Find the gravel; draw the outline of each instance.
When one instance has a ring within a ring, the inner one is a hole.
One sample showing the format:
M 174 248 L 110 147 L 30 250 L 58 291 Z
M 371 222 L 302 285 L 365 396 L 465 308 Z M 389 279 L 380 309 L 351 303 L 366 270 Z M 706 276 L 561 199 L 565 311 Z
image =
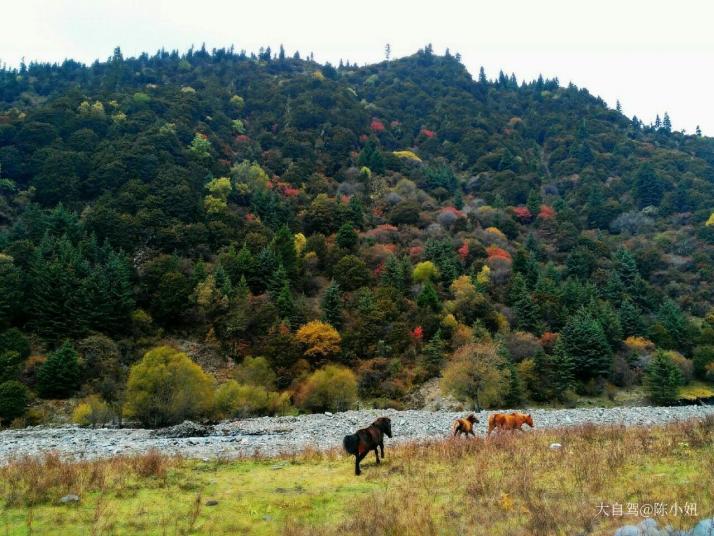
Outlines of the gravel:
M 211 427 L 195 426 L 191 423 L 179 425 L 180 430 L 195 429 L 197 433 L 209 435 L 186 437 L 168 437 L 160 431 L 108 428 L 94 429 L 71 426 L 52 427 L 42 426 L 0 431 L 0 464 L 18 456 L 41 454 L 53 451 L 65 457 L 77 459 L 87 459 L 139 453 L 154 449 L 167 454 L 177 453 L 194 459 L 231 458 L 256 455 L 271 456 L 312 448 L 322 450 L 340 448 L 343 436 L 368 425 L 379 416 L 391 417 L 394 438 L 388 442 L 397 442 L 443 438 L 449 435 L 451 421 L 465 412 L 409 410 L 362 410 L 330 414 L 318 414 L 282 417 L 265 417 L 223 422 Z M 649 426 L 714 415 L 714 406 L 679 406 L 669 407 L 586 408 L 554 410 L 543 409 L 523 410 L 532 414 L 536 428 L 576 426 L 588 423 L 603 425 Z M 481 412 L 475 430 L 478 435 L 485 435 L 488 412 Z M 167 435 L 185 435 L 170 432 Z

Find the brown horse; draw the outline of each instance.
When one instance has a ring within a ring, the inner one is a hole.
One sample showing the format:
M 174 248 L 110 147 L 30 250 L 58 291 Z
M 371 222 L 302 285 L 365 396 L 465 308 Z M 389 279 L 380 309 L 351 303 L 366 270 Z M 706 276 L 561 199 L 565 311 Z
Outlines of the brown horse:
M 355 455 L 355 475 L 361 475 L 360 462 L 371 450 L 375 450 L 376 460 L 380 464 L 380 456 L 377 448 L 381 449 L 381 455 L 384 459 L 384 446 L 383 441 L 384 435 L 390 438 L 392 437 L 391 424 L 391 419 L 384 417 L 380 417 L 372 423 L 369 427 L 359 430 L 355 433 L 344 437 L 343 442 L 343 447 L 347 453 Z
M 516 430 L 523 431 L 521 427 L 524 424 L 528 424 L 532 429 L 534 426 L 532 416 L 529 414 L 514 412 L 509 414 L 499 413 L 490 414 L 488 422 L 488 436 L 496 427 L 500 430 Z
M 455 437 L 462 434 L 468 436 L 469 434 L 475 437 L 474 430 L 473 432 L 474 423 L 480 423 L 479 419 L 473 414 L 471 414 L 466 417 L 457 419 L 453 421 L 452 426 L 453 436 Z

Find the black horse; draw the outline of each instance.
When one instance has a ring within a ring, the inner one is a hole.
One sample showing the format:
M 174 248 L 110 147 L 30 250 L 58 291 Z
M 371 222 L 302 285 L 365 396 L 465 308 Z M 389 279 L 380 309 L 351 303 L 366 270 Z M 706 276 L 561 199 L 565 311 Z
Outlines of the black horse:
M 384 459 L 384 446 L 383 441 L 384 435 L 390 438 L 392 437 L 391 424 L 390 418 L 380 417 L 372 423 L 369 427 L 359 430 L 355 433 L 344 437 L 343 442 L 343 447 L 347 453 L 355 455 L 356 459 L 355 464 L 355 475 L 361 475 L 360 464 L 361 460 L 373 449 L 375 452 L 377 464 L 381 463 L 378 448 L 381 449 L 381 455 Z

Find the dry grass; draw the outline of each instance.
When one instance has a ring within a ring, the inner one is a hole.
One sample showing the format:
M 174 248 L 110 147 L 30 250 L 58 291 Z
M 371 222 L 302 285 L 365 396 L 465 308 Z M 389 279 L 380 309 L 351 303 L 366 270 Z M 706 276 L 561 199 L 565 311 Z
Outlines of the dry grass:
M 336 449 L 328 452 L 311 450 L 277 459 L 220 460 L 205 462 L 163 456 L 157 452 L 131 457 L 69 463 L 53 455 L 18 459 L 0 469 L 0 534 L 239 534 L 335 535 L 344 533 L 385 535 L 487 534 L 495 536 L 588 535 L 611 535 L 618 526 L 639 521 L 639 517 L 602 517 L 597 510 L 599 504 L 696 502 L 699 516 L 711 516 L 714 511 L 714 419 L 652 429 L 588 426 L 558 430 L 506 433 L 489 438 L 446 440 L 387 446 L 387 459 L 377 467 L 370 457 L 364 463 L 364 476 L 354 478 L 352 461 Z M 683 516 L 658 518 L 658 522 L 689 529 L 697 519 Z M 57 505 L 58 498 L 71 493 L 81 496 L 80 504 Z M 205 506 L 208 498 L 218 499 L 218 506 Z M 561 449 L 548 448 L 553 441 L 563 444 Z
M 48 453 L 39 457 L 27 456 L 16 459 L 5 465 L 0 467 L 0 495 L 6 507 L 22 506 L 29 507 L 55 502 L 65 495 L 71 494 L 82 495 L 94 492 L 105 493 L 112 491 L 120 494 L 128 485 L 130 480 L 143 479 L 153 479 L 158 486 L 165 482 L 167 468 L 178 464 L 181 459 L 174 457 L 166 457 L 155 451 L 150 451 L 144 454 L 133 456 L 121 456 L 109 459 L 75 462 L 64 461 L 55 453 Z
M 345 520 L 319 527 L 293 524 L 285 528 L 285 533 L 294 536 L 309 534 L 329 535 L 346 533 L 412 535 L 451 534 L 480 534 L 518 536 L 593 534 L 612 534 L 616 527 L 641 520 L 637 516 L 605 517 L 597 511 L 600 504 L 696 503 L 699 516 L 711 515 L 714 510 L 714 418 L 700 423 L 682 423 L 656 429 L 588 426 L 523 434 L 510 433 L 488 439 L 458 440 L 412 444 L 391 449 L 390 464 L 380 467 L 367 467 L 366 477 L 388 481 L 383 490 L 354 502 Z M 659 517 L 658 522 L 691 529 L 697 519 L 680 515 Z M 562 443 L 562 449 L 549 449 L 552 442 Z

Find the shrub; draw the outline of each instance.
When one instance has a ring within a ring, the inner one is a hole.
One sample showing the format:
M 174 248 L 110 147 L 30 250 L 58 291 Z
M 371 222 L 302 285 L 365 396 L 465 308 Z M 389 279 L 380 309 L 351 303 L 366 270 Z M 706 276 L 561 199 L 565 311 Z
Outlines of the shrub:
M 25 412 L 29 397 L 29 391 L 23 384 L 17 381 L 8 381 L 0 385 L 0 424 L 9 423 L 14 419 L 23 416 Z
M 212 382 L 210 377 L 184 353 L 167 346 L 162 346 L 147 352 L 140 361 L 131 367 L 127 385 L 125 410 L 127 416 L 136 418 L 144 425 L 155 427 L 178 423 L 185 419 L 206 416 L 212 405 Z
M 355 374 L 350 370 L 344 367 L 333 365 L 327 365 L 309 376 L 300 386 L 295 397 L 297 405 L 303 410 L 317 412 L 329 410 L 334 411 L 343 411 L 349 409 L 357 400 L 357 380 Z
M 77 353 L 69 341 L 65 341 L 62 346 L 55 351 L 51 353 L 46 361 L 39 370 L 37 387 L 40 395 L 44 398 L 67 398 L 73 394 L 79 386 L 80 380 L 80 370 Z
M 288 394 L 268 390 L 264 386 L 256 385 L 241 384 L 234 380 L 230 380 L 218 386 L 214 398 L 214 407 L 217 418 L 244 417 L 264 415 L 286 414 L 290 408 Z
M 276 375 L 266 358 L 261 356 L 256 357 L 246 356 L 240 365 L 237 366 L 235 371 L 234 376 L 238 383 L 249 385 L 265 387 L 267 389 L 274 389 L 276 382 Z
M 75 408 L 72 415 L 72 421 L 76 424 L 83 426 L 93 426 L 105 424 L 111 420 L 111 411 L 109 407 L 99 395 L 90 395 L 78 404 Z
M 509 392 L 509 373 L 505 366 L 505 362 L 493 343 L 471 343 L 457 349 L 443 373 L 442 384 L 444 390 L 451 393 L 459 400 L 473 404 L 478 410 L 482 407 L 491 407 L 502 403 L 504 396 Z

